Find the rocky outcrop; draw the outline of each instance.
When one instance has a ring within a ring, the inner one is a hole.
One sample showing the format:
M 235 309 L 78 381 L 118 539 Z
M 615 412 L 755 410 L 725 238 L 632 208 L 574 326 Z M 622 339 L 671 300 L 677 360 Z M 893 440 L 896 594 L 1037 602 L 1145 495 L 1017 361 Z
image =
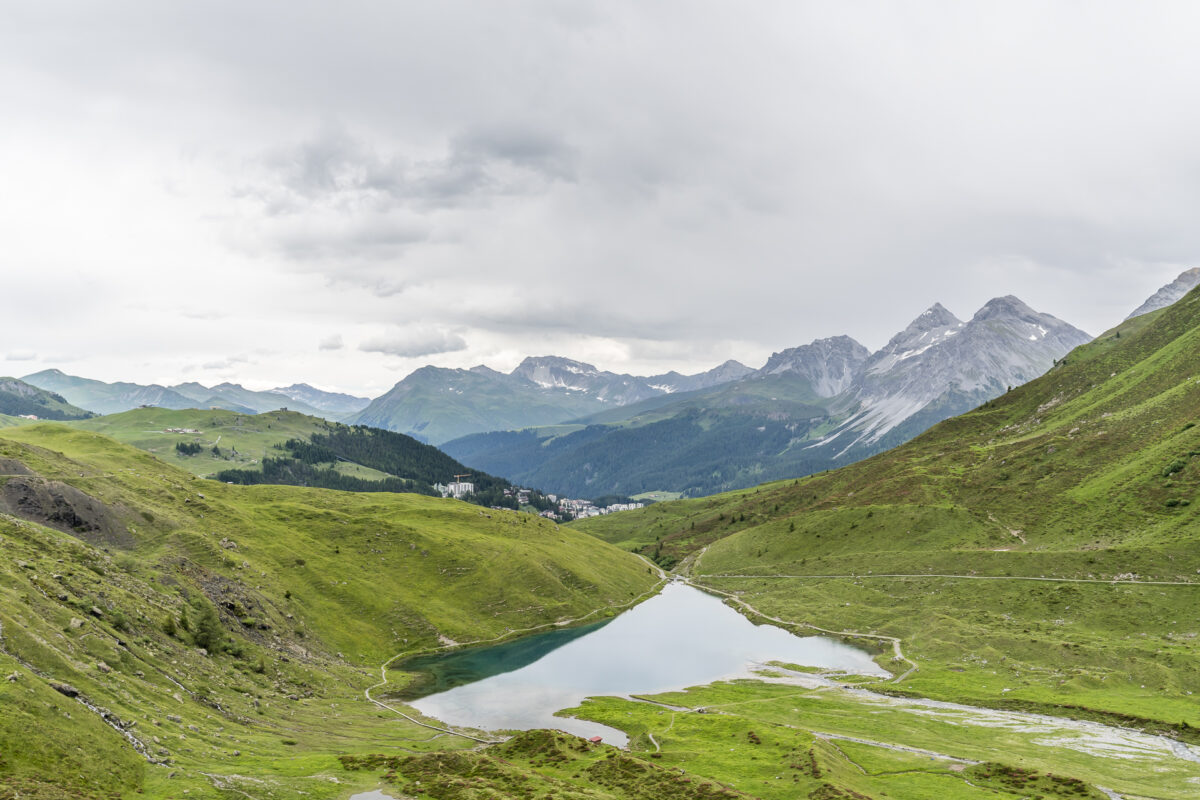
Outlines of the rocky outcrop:
M 1172 282 L 1162 287 L 1129 315 L 1129 319 L 1166 307 L 1175 303 L 1200 283 L 1200 268 L 1192 268 L 1183 272 Z
M 773 354 L 758 374 L 763 375 L 795 374 L 807 379 L 815 394 L 824 398 L 831 398 L 849 389 L 870 355 L 869 351 L 862 345 L 848 336 L 839 336 L 819 340 Z
M 133 537 L 114 511 L 101 501 L 67 484 L 31 476 L 15 476 L 6 480 L 0 488 L 0 511 L 68 533 L 93 544 L 129 547 L 134 544 Z

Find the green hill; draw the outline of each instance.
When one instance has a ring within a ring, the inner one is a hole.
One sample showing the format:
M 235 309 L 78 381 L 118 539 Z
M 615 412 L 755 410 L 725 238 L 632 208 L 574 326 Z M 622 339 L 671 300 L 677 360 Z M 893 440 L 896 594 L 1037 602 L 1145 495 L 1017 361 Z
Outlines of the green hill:
M 176 410 L 157 408 L 142 408 L 71 424 L 83 429 L 99 432 L 151 453 L 161 459 L 201 477 L 242 484 L 282 484 L 355 491 L 385 491 L 436 494 L 433 484 L 451 482 L 456 474 L 470 474 L 477 491 L 467 499 L 479 504 L 517 507 L 514 499 L 503 494 L 510 482 L 471 469 L 433 447 L 402 434 L 359 426 L 348 426 L 290 411 L 275 411 L 252 415 L 219 410 Z
M 23 424 L 29 424 L 31 421 L 5 414 L 0 414 L 0 428 L 5 428 Z
M 325 420 L 290 411 L 278 411 L 252 415 L 216 409 L 211 410 L 152 408 L 140 408 L 73 423 L 74 427 L 101 433 L 150 453 L 164 461 L 201 477 L 208 477 L 223 469 L 236 468 L 253 468 L 265 458 L 280 456 L 281 452 L 276 446 L 292 438 L 307 438 L 319 431 L 326 430 L 329 424 Z M 198 444 L 204 449 L 202 454 L 188 455 L 175 448 L 179 444 Z M 219 455 L 212 452 L 213 446 L 218 447 Z
M 378 682 L 380 663 L 399 653 L 435 647 L 446 638 L 462 642 L 487 640 L 630 603 L 656 583 L 644 562 L 594 539 L 528 515 L 414 495 L 348 493 L 280 486 L 232 486 L 208 482 L 107 437 L 57 424 L 6 428 L 0 439 L 0 676 L 0 754 L 0 796 L 211 796 L 253 789 L 253 796 L 344 797 L 350 787 L 376 780 L 347 773 L 335 756 L 366 752 L 419 752 L 474 743 L 421 727 L 363 698 L 363 690 Z
M 672 564 L 689 557 L 696 581 L 737 596 L 764 613 L 829 628 L 897 636 L 920 669 L 902 683 L 905 691 L 925 696 L 1108 720 L 1188 736 L 1200 722 L 1200 704 L 1191 693 L 1200 682 L 1196 609 L 1200 596 L 1200 295 L 1195 291 L 1172 307 L 1127 322 L 1070 354 L 1052 372 L 965 415 L 945 421 L 905 445 L 836 471 L 698 500 L 673 502 L 576 523 L 577 528 Z

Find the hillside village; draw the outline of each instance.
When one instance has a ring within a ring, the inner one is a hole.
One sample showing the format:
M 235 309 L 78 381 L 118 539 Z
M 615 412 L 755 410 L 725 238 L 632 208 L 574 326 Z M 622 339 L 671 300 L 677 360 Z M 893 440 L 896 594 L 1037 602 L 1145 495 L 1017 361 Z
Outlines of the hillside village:
M 645 503 L 635 501 L 598 506 L 592 500 L 567 498 L 552 494 L 543 494 L 534 490 L 514 487 L 504 489 L 504 496 L 516 500 L 518 507 L 535 509 L 542 517 L 556 521 L 570 521 L 643 508 Z M 461 499 L 475 492 L 475 483 L 468 481 L 455 480 L 445 484 L 437 483 L 433 487 L 444 498 L 449 497 Z M 497 510 L 502 506 L 494 506 Z

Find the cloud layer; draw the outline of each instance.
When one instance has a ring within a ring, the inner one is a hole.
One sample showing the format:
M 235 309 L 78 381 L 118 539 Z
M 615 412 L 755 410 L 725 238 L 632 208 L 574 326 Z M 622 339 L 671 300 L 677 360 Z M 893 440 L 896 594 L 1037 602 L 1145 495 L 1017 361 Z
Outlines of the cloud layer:
M 876 347 L 935 300 L 966 316 L 991 297 L 1010 293 L 1094 333 L 1114 324 L 1159 286 L 1200 261 L 1200 149 L 1199 7 L 1191 3 L 1005 3 L 645 2 L 376 4 L 208 3 L 201 6 L 118 1 L 36 4 L 0 10 L 0 90 L 10 122 L 0 132 L 0 235 L 7 296 L 22 298 L 2 324 L 10 373 L 77 360 L 72 371 L 109 379 L 179 381 L 186 366 L 203 365 L 204 375 L 274 386 L 301 381 L 375 395 L 422 362 L 511 368 L 523 354 L 556 352 L 620 371 L 702 370 L 732 356 L 759 364 L 770 352 L 843 332 Z

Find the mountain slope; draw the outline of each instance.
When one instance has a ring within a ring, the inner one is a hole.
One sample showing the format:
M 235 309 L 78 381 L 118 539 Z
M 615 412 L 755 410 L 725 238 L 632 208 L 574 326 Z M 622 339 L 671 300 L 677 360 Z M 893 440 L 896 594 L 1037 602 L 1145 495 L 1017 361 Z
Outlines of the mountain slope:
M 28 416 L 50 420 L 65 420 L 84 419 L 92 416 L 91 412 L 72 405 L 60 395 L 11 377 L 0 377 L 0 414 L 16 417 Z
M 353 418 L 353 422 L 400 432 L 434 444 L 469 433 L 500 428 L 518 428 L 566 419 L 587 413 L 604 406 L 599 400 L 566 390 L 547 388 L 482 367 L 469 370 L 440 368 L 428 366 L 414 371 Z
M 527 358 L 508 375 L 480 365 L 468 370 L 424 367 L 412 373 L 354 417 L 352 422 L 398 431 L 437 444 L 475 433 L 556 424 L 614 407 L 621 407 L 676 392 L 719 385 L 744 375 L 747 368 L 735 362 L 727 362 L 711 370 L 690 377 L 672 373 L 646 378 L 601 371 L 593 365 L 553 356 Z
M 737 595 L 764 612 L 837 630 L 857 630 L 898 637 L 921 669 L 904 681 L 904 691 L 940 699 L 1113 721 L 1186 738 L 1200 719 L 1200 705 L 1191 693 L 1200 677 L 1194 610 L 1200 579 L 1200 289 L 1168 308 L 1135 318 L 1071 353 L 1050 372 L 963 415 L 944 421 L 902 446 L 833 472 L 708 498 L 668 503 L 574 524 L 579 528 L 671 563 L 692 556 L 691 572 L 703 583 Z
M 398 653 L 437 647 L 442 636 L 465 642 L 499 637 L 628 603 L 655 584 L 643 561 L 535 517 L 413 495 L 359 494 L 280 487 L 238 487 L 203 481 L 103 436 L 51 424 L 6 429 L 0 440 L 0 463 L 6 476 L 0 507 L 0 668 L 9 679 L 0 683 L 0 793 L 33 797 L 93 797 L 142 793 L 150 797 L 223 796 L 235 789 L 273 797 L 344 798 L 349 789 L 378 779 L 345 773 L 336 755 L 457 748 L 475 742 L 429 731 L 365 700 L 362 691 L 379 681 L 379 664 Z

